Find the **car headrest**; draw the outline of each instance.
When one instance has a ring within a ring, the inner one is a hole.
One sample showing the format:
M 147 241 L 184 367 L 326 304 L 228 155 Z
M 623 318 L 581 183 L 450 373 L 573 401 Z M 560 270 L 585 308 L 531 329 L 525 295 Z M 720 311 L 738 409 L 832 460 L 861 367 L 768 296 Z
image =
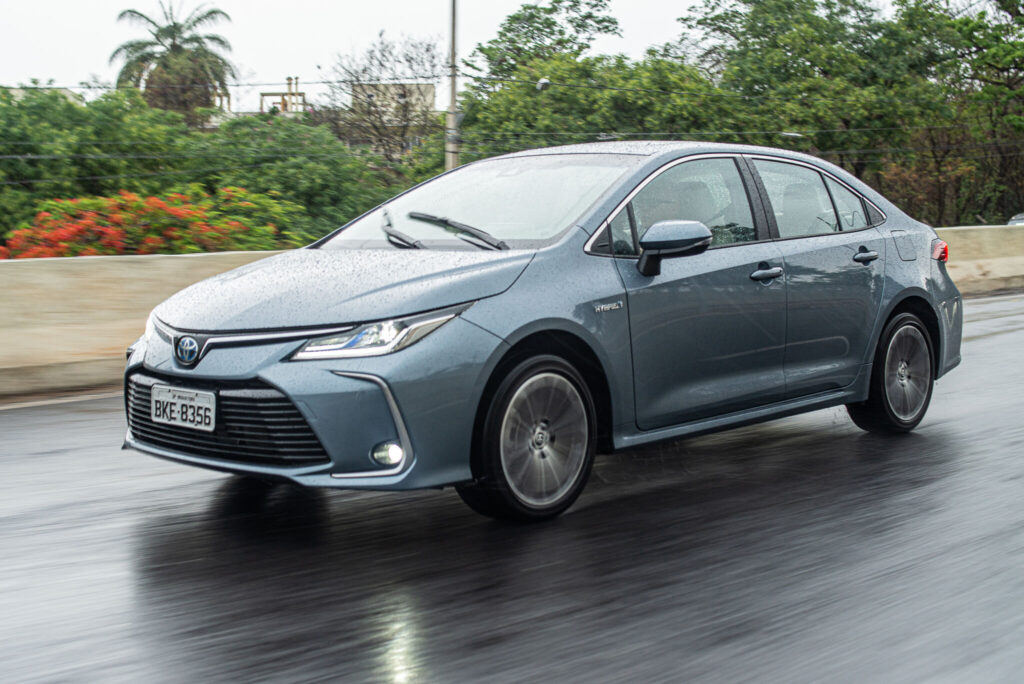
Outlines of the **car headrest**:
M 809 183 L 794 183 L 786 186 L 784 194 L 784 210 L 789 211 L 792 206 L 807 204 L 813 206 L 816 214 L 820 210 L 818 193 L 813 185 Z
M 681 219 L 699 221 L 706 224 L 716 214 L 716 204 L 713 196 L 707 184 L 701 181 L 684 181 L 677 186 L 680 196 L 682 214 Z

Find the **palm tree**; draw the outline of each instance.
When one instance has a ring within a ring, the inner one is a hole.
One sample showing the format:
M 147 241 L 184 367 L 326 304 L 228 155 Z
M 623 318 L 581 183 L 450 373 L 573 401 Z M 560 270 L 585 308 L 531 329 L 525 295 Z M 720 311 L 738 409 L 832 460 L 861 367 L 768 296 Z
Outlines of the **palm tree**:
M 227 79 L 237 77 L 235 67 L 217 50 L 231 52 L 230 43 L 222 36 L 215 34 L 200 34 L 199 30 L 204 26 L 225 20 L 230 21 L 230 16 L 220 9 L 199 5 L 184 20 L 177 17 L 172 3 L 161 0 L 162 21 L 157 21 L 135 9 L 127 9 L 118 14 L 118 19 L 144 25 L 151 35 L 146 39 L 129 41 L 119 46 L 110 56 L 110 63 L 125 60 L 117 79 L 118 86 L 144 87 L 145 97 L 151 106 L 182 112 L 191 126 L 201 122 L 195 112 L 196 108 L 213 106 L 216 91 L 227 92 Z

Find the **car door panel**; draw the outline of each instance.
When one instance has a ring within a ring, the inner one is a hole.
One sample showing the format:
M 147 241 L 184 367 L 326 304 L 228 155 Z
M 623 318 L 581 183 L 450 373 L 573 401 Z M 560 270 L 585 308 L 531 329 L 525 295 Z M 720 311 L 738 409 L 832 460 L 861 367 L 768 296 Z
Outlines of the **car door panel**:
M 782 267 L 780 252 L 771 241 L 761 202 L 745 164 L 733 155 L 709 155 L 675 162 L 645 181 L 609 220 L 610 231 L 626 238 L 629 226 L 637 240 L 656 222 L 677 220 L 700 221 L 713 233 L 712 247 L 703 253 L 661 259 L 659 275 L 642 276 L 634 259 L 617 259 L 628 301 L 634 377 L 634 394 L 638 428 L 649 430 L 772 402 L 784 394 L 785 280 L 770 271 Z
M 881 301 L 886 253 L 885 239 L 877 229 L 867 226 L 866 205 L 851 190 L 811 166 L 775 159 L 753 158 L 752 163 L 756 181 L 766 203 L 768 217 L 784 263 L 788 303 L 785 359 L 786 399 L 845 387 L 856 379 L 869 355 L 868 345 Z
M 627 293 L 631 331 L 637 420 L 639 429 L 649 430 L 781 400 L 784 390 L 784 352 L 786 305 L 785 282 L 780 278 L 756 282 L 749 276 L 763 265 L 781 265 L 780 252 L 772 243 L 752 243 L 709 250 L 703 254 L 663 260 L 661 274 L 652 278 L 640 275 L 634 261 L 617 261 Z
M 862 231 L 783 241 L 778 243 L 785 265 L 789 301 L 785 365 L 788 398 L 844 387 L 855 380 L 867 356 L 867 349 L 881 299 L 884 278 L 885 240 L 875 228 Z M 879 257 L 865 264 L 855 260 L 857 254 L 876 252 Z

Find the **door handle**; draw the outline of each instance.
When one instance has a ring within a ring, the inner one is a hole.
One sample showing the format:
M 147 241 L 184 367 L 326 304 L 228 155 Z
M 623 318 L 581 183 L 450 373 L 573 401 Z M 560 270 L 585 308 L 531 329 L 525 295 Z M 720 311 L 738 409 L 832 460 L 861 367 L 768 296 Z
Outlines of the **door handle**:
M 860 263 L 868 263 L 879 258 L 879 255 L 877 251 L 869 251 L 862 246 L 859 251 L 853 256 L 853 260 Z
M 759 281 L 768 281 L 780 277 L 783 273 L 783 269 L 780 267 L 766 268 L 760 267 L 749 275 L 751 279 Z M 767 264 L 762 265 L 767 267 Z

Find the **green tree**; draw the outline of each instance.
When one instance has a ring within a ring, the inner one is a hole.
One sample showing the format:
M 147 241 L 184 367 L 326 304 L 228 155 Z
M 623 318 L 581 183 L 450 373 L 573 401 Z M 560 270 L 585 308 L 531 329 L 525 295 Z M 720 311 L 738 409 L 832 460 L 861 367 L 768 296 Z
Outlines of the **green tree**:
M 878 150 L 907 145 L 907 128 L 927 117 L 953 116 L 946 104 L 947 94 L 935 71 L 947 56 L 949 46 L 942 40 L 941 21 L 915 24 L 926 16 L 919 3 L 897 3 L 897 18 L 886 21 L 868 4 L 859 0 L 707 0 L 681 20 L 692 36 L 701 34 L 699 60 L 722 88 L 737 95 L 737 104 L 745 110 L 747 123 L 765 131 L 805 130 L 803 146 L 811 152 L 830 152 L 835 160 L 861 178 L 881 164 L 875 159 Z M 779 143 L 781 138 L 764 142 Z
M 71 101 L 58 92 L 35 87 L 16 97 L 8 90 L 0 89 L 0 238 L 31 220 L 43 202 L 50 199 L 116 195 L 123 190 L 142 195 L 160 195 L 188 183 L 198 183 L 210 193 L 226 186 L 237 186 L 301 206 L 305 211 L 278 228 L 308 241 L 331 230 L 407 186 L 409 181 L 402 167 L 390 167 L 373 154 L 357 154 L 335 138 L 327 126 L 311 126 L 307 121 L 270 115 L 232 119 L 213 132 L 190 132 L 179 114 L 149 107 L 138 90 L 115 90 L 85 104 Z
M 335 137 L 326 125 L 313 126 L 303 121 L 281 116 L 265 115 L 231 119 L 212 132 L 194 135 L 189 145 L 191 176 L 211 190 L 219 187 L 237 186 L 304 206 L 310 219 L 302 225 L 288 226 L 281 228 L 310 240 L 318 238 L 374 206 L 404 187 L 407 181 L 401 171 L 387 167 L 381 159 L 371 154 L 354 152 Z
M 610 0 L 551 0 L 546 4 L 525 4 L 503 21 L 496 37 L 487 43 L 478 45 L 466 64 L 492 78 L 510 78 L 518 68 L 534 60 L 551 58 L 559 55 L 580 56 L 588 49 L 593 39 L 602 35 L 620 35 L 618 21 L 608 13 Z
M 974 190 L 975 194 L 986 197 L 987 201 L 980 211 L 990 222 L 1001 222 L 1024 208 L 1024 143 L 1020 140 L 1024 129 L 1024 9 L 1018 1 L 999 0 L 983 4 L 977 11 L 959 17 L 952 22 L 961 39 L 959 56 L 966 71 L 964 93 L 969 106 L 968 113 L 976 128 L 976 135 L 987 143 L 984 154 L 977 154 L 974 162 L 978 175 L 988 180 L 987 184 Z
M 220 9 L 200 5 L 183 19 L 175 15 L 173 4 L 160 1 L 163 17 L 158 21 L 135 9 L 126 9 L 119 14 L 118 19 L 143 25 L 150 34 L 149 38 L 130 41 L 119 46 L 111 55 L 110 62 L 125 61 L 116 80 L 119 86 L 144 87 L 147 102 L 152 106 L 182 113 L 191 126 L 202 122 L 197 109 L 212 106 L 217 91 L 226 92 L 228 79 L 237 77 L 235 68 L 219 51 L 231 52 L 230 43 L 221 35 L 199 33 L 205 26 L 222 21 L 230 21 L 229 15 Z
M 473 156 L 486 156 L 513 150 L 559 144 L 617 139 L 657 138 L 672 139 L 695 137 L 697 132 L 728 125 L 730 114 L 728 102 L 706 77 L 676 54 L 666 50 L 652 50 L 643 60 L 634 61 L 620 55 L 575 58 L 567 55 L 529 62 L 512 73 L 513 81 L 491 91 L 469 92 L 462 102 L 467 111 L 463 132 L 467 149 Z M 542 77 L 555 84 L 586 84 L 582 87 L 555 85 L 540 89 L 534 85 Z
M 110 92 L 86 104 L 72 101 L 60 93 L 36 85 L 16 97 L 10 90 L 0 89 L 0 238 L 31 217 L 38 202 L 50 198 L 113 194 L 122 189 L 143 193 L 152 193 L 173 184 L 189 180 L 180 171 L 185 165 L 183 155 L 187 155 L 187 129 L 180 114 L 150 108 L 136 90 Z

